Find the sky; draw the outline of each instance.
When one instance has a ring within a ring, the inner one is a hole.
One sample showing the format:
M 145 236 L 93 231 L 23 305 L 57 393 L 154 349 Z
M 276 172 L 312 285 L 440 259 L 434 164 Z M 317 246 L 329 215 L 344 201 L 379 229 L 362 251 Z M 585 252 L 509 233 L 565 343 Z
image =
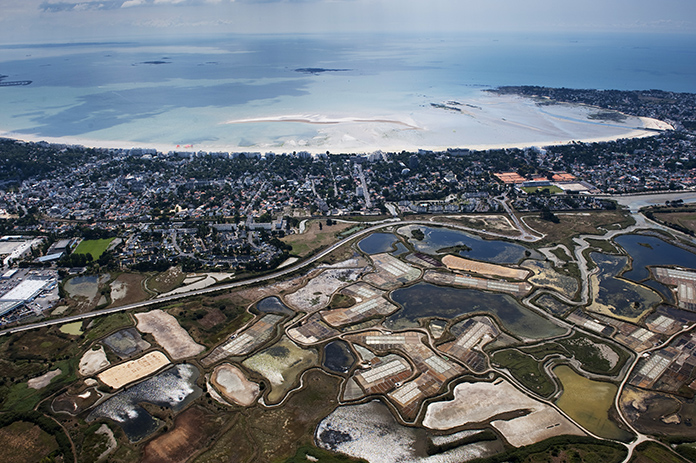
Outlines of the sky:
M 486 0 L 291 0 L 0 0 L 0 44 L 49 43 L 75 42 L 151 36 L 164 38 L 217 33 L 342 33 L 399 32 L 428 33 L 458 31 L 501 33 L 560 32 L 583 33 L 623 32 L 630 33 L 679 33 L 696 34 L 696 0 Z

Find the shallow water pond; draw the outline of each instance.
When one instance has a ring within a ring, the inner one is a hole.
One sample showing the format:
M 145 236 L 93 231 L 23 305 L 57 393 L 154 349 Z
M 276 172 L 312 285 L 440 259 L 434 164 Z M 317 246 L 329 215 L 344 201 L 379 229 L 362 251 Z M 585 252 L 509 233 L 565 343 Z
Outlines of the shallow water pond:
M 285 335 L 279 342 L 247 359 L 243 362 L 243 366 L 264 376 L 271 383 L 271 389 L 267 396 L 270 403 L 279 403 L 293 387 L 301 374 L 307 369 L 318 364 L 319 356 L 316 350 L 311 348 L 303 349 L 299 347 Z
M 632 234 L 617 236 L 614 241 L 626 250 L 633 260 L 633 269 L 624 273 L 622 277 L 635 281 L 640 281 L 651 276 L 646 266 L 673 265 L 690 268 L 696 268 L 696 254 L 666 242 L 656 237 L 650 236 Z
M 71 335 L 78 336 L 84 333 L 81 328 L 82 328 L 82 320 L 77 322 L 69 323 L 61 326 L 58 330 L 62 332 Z
M 90 299 L 94 299 L 97 295 L 99 283 L 99 277 L 95 275 L 89 276 L 80 276 L 74 277 L 66 281 L 64 285 L 64 288 L 71 297 L 84 297 Z
M 374 233 L 369 236 L 361 240 L 358 244 L 359 249 L 367 254 L 376 254 L 391 251 L 394 243 L 398 241 L 398 239 L 393 233 Z
M 160 426 L 160 421 L 149 413 L 139 404 L 145 402 L 158 406 L 171 408 L 174 412 L 178 412 L 201 395 L 203 391 L 195 384 L 200 372 L 195 366 L 188 364 L 179 364 L 145 381 L 123 391 L 108 399 L 92 411 L 87 418 L 88 423 L 100 418 L 107 418 L 119 425 L 132 443 L 141 440 L 156 430 Z
M 660 303 L 662 299 L 658 293 L 645 286 L 616 277 L 627 264 L 627 258 L 622 256 L 614 256 L 598 253 L 591 253 L 590 257 L 598 266 L 599 272 L 591 276 L 592 293 L 596 296 L 588 309 L 611 316 L 615 316 L 632 321 L 636 321 L 648 310 Z
M 263 299 L 257 303 L 256 307 L 260 312 L 265 313 L 273 313 L 287 315 L 291 315 L 295 313 L 290 309 L 277 297 L 272 296 Z
M 523 246 L 499 240 L 485 240 L 474 235 L 462 231 L 445 228 L 411 225 L 399 228 L 398 233 L 407 238 L 417 251 L 432 255 L 449 252 L 468 258 L 495 263 L 517 263 L 526 256 L 538 257 L 536 252 L 528 249 Z M 420 230 L 425 237 L 421 240 L 415 239 L 412 232 L 416 230 Z
M 323 366 L 332 371 L 339 373 L 345 373 L 349 371 L 356 359 L 346 342 L 339 340 L 327 344 L 324 348 L 324 357 Z
M 427 283 L 419 283 L 410 287 L 394 291 L 390 297 L 404 307 L 384 321 L 385 326 L 391 329 L 400 329 L 418 327 L 418 318 L 431 317 L 436 317 L 448 319 L 475 313 L 486 313 L 496 316 L 507 330 L 514 335 L 526 338 L 539 339 L 563 334 L 566 330 L 547 319 L 523 307 L 512 296 L 471 289 L 464 289 L 438 286 Z
M 613 408 L 614 398 L 618 390 L 617 386 L 613 383 L 590 380 L 578 374 L 568 366 L 562 365 L 554 368 L 553 372 L 561 382 L 564 391 L 556 403 L 559 407 L 578 423 L 591 432 L 605 438 L 626 441 L 632 437 L 631 433 L 623 430 L 609 419 L 609 410 Z
M 357 458 L 363 458 L 373 463 L 419 462 L 426 463 L 445 463 L 467 461 L 471 459 L 491 456 L 503 450 L 503 445 L 499 439 L 465 445 L 433 455 L 427 455 L 426 448 L 429 440 L 433 440 L 435 444 L 441 445 L 448 440 L 446 436 L 437 437 L 424 429 L 403 426 L 398 423 L 385 405 L 377 400 L 365 404 L 339 407 L 323 420 L 319 424 L 315 432 L 315 438 L 318 445 L 323 448 L 344 453 Z M 452 440 L 461 439 L 461 433 L 454 435 Z M 466 431 L 474 435 L 476 430 Z

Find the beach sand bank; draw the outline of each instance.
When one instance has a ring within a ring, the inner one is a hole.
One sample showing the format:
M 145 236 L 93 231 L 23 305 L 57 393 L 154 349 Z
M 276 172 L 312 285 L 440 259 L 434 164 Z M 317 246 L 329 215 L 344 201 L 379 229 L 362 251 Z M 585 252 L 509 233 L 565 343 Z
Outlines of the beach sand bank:
M 223 120 L 219 124 L 222 135 L 213 141 L 205 141 L 188 146 L 154 140 L 148 142 L 104 139 L 87 135 L 76 137 L 44 137 L 40 135 L 0 131 L 1 137 L 34 142 L 43 141 L 60 144 L 119 149 L 144 148 L 163 152 L 176 151 L 277 152 L 307 151 L 311 153 L 368 153 L 380 150 L 387 152 L 415 151 L 419 150 L 442 151 L 451 148 L 478 150 L 502 148 L 524 148 L 566 144 L 572 142 L 601 142 L 650 136 L 672 128 L 669 124 L 651 118 L 628 116 L 621 122 L 589 119 L 603 110 L 585 105 L 558 104 L 542 106 L 532 99 L 511 95 L 497 95 L 482 92 L 478 97 L 460 100 L 449 99 L 446 105 L 439 101 L 428 104 L 422 104 L 410 111 L 399 114 L 381 114 L 373 108 L 362 114 L 285 114 Z M 264 134 L 261 139 L 240 145 L 237 133 L 248 128 Z M 278 124 L 282 124 L 284 136 L 273 137 Z M 230 131 L 229 138 L 224 136 L 226 128 Z

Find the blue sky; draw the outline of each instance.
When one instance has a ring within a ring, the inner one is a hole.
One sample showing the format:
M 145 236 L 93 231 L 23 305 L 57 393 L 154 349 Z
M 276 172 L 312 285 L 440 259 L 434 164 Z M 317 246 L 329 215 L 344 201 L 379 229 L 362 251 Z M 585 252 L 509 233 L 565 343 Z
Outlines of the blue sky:
M 474 2 L 467 0 L 0 0 L 0 43 L 5 44 L 95 40 L 142 36 L 178 36 L 212 33 L 361 32 L 396 31 L 429 32 L 436 31 L 509 32 L 564 31 L 576 33 L 589 32 L 696 33 L 696 1 L 692 0 L 548 0 L 481 0 Z

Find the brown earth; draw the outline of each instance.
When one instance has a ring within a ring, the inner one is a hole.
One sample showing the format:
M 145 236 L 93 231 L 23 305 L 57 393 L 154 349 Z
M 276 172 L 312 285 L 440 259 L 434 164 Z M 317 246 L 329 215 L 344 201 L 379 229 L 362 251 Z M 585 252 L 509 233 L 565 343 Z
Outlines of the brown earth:
M 182 463 L 188 460 L 200 450 L 205 445 L 207 440 L 219 430 L 219 424 L 215 421 L 210 413 L 198 407 L 191 407 L 182 413 L 175 419 L 174 428 L 170 431 L 150 441 L 144 448 L 142 463 Z
M 324 220 L 312 220 L 307 223 L 307 227 L 304 234 L 294 234 L 286 236 L 281 240 L 292 246 L 292 254 L 302 257 L 306 257 L 313 254 L 321 248 L 325 248 L 338 241 L 343 238 L 336 237 L 336 234 L 357 225 L 352 223 L 337 223 L 328 227 Z M 321 222 L 322 230 L 318 229 Z
M 587 211 L 589 212 L 567 213 L 560 212 L 556 214 L 559 219 L 559 224 L 540 219 L 538 214 L 522 214 L 523 222 L 536 231 L 545 235 L 541 240 L 534 244 L 538 246 L 561 243 L 573 248 L 572 236 L 577 236 L 583 234 L 598 234 L 602 235 L 608 230 L 622 229 L 634 224 L 635 222 L 627 213 L 620 211 Z M 572 229 L 572 234 L 567 233 Z
M 239 420 L 202 454 L 194 462 L 199 463 L 251 461 L 260 463 L 282 461 L 294 455 L 300 445 L 312 442 L 314 430 L 319 421 L 329 414 L 337 405 L 336 399 L 341 381 L 319 370 L 310 370 L 303 377 L 303 390 L 292 393 L 283 406 L 270 409 L 259 407 L 250 408 L 239 415 Z
M 696 233 L 696 212 L 671 212 L 669 213 L 654 213 L 655 218 L 666 223 L 670 223 L 679 225 L 688 229 Z
M 225 321 L 226 319 L 225 315 L 217 308 L 207 308 L 207 314 L 197 322 L 205 329 L 208 330 L 217 325 Z
M 52 405 L 53 410 L 57 412 L 65 412 L 73 415 L 77 415 L 95 404 L 98 399 L 102 397 L 102 394 L 97 391 L 96 388 L 90 388 L 81 393 L 70 394 L 70 393 L 66 392 L 58 396 L 53 400 Z
M 172 267 L 166 271 L 149 278 L 146 283 L 147 287 L 151 290 L 161 293 L 169 292 L 182 284 L 186 276 L 179 267 Z
M 122 273 L 114 281 L 125 285 L 126 291 L 125 296 L 112 302 L 111 306 L 117 306 L 126 305 L 146 300 L 150 298 L 150 296 L 143 288 L 143 282 L 147 277 L 141 274 L 127 273 Z
M 57 444 L 54 437 L 41 430 L 38 426 L 27 422 L 18 421 L 0 429 L 0 443 L 2 443 L 2 460 L 8 462 L 38 462 L 58 448 Z

